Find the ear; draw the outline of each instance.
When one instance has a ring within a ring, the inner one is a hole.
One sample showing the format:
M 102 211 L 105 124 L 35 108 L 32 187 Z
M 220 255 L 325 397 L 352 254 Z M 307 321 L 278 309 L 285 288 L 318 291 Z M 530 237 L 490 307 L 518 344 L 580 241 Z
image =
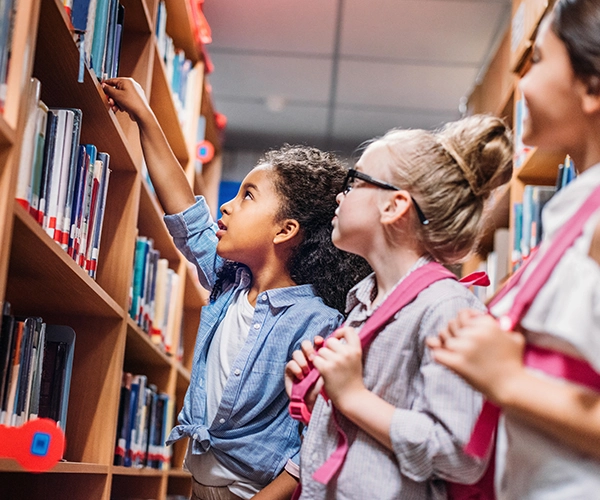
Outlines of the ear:
M 584 82 L 585 88 L 585 95 L 583 95 L 582 102 L 583 108 L 586 113 L 593 114 L 600 112 L 600 77 L 593 75 L 588 78 L 586 82 Z
M 273 240 L 273 244 L 279 244 L 287 242 L 293 239 L 300 231 L 300 225 L 298 221 L 294 219 L 286 219 L 280 224 L 280 228 Z
M 381 214 L 381 223 L 385 225 L 390 225 L 395 223 L 406 216 L 410 208 L 411 202 L 410 196 L 407 191 L 403 190 L 394 191 L 392 196 L 387 199 L 383 206 Z

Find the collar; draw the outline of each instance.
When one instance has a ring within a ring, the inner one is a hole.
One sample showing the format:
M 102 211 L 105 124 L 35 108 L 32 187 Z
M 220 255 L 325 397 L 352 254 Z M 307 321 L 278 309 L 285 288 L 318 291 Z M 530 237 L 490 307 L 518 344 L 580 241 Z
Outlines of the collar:
M 306 284 L 267 290 L 260 293 L 259 296 L 260 299 L 263 295 L 267 297 L 271 305 L 277 308 L 290 306 L 302 299 L 309 299 L 318 297 L 312 285 Z M 252 281 L 252 275 L 249 269 L 242 264 L 237 270 L 234 284 L 235 288 L 249 288 Z
M 346 305 L 346 313 L 348 313 L 360 303 L 367 309 L 370 309 L 373 301 L 376 295 L 376 283 L 375 274 L 374 271 L 352 288 L 348 294 Z M 430 257 L 426 256 L 422 256 L 414 263 L 405 275 L 401 277 L 394 287 L 390 290 L 384 299 L 379 304 L 383 303 L 389 294 L 411 273 L 415 270 L 432 261 Z
M 268 298 L 271 305 L 277 308 L 290 306 L 302 299 L 309 299 L 317 297 L 313 286 L 309 284 L 297 285 L 288 287 L 272 289 L 260 293 L 259 297 L 266 295 Z

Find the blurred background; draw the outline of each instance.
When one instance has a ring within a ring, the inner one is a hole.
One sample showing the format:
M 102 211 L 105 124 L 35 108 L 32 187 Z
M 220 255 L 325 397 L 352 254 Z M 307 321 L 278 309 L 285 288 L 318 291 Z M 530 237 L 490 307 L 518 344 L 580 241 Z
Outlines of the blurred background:
M 380 135 L 394 127 L 432 129 L 447 121 L 459 118 L 465 109 L 466 99 L 485 71 L 510 21 L 512 2 L 508 0 L 220 0 L 204 2 L 204 13 L 212 29 L 213 41 L 207 48 L 215 69 L 209 76 L 215 110 L 227 116 L 224 140 L 223 181 L 237 184 L 256 163 L 262 152 L 287 142 L 308 144 L 336 152 L 351 161 L 353 152 L 364 141 Z

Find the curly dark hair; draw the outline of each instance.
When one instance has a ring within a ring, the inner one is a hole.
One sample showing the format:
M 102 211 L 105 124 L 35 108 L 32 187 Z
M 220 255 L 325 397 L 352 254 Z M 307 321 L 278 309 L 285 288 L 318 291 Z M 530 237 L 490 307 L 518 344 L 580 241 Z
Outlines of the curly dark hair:
M 295 248 L 287 264 L 291 278 L 299 285 L 310 284 L 327 305 L 344 313 L 347 294 L 351 287 L 372 271 L 364 258 L 337 249 L 333 244 L 331 238 L 332 227 L 331 222 L 337 205 L 335 196 L 341 191 L 346 171 L 341 162 L 334 155 L 312 147 L 286 144 L 279 149 L 268 151 L 258 163 L 272 165 L 274 186 L 280 197 L 280 208 L 278 216 L 281 219 L 295 219 L 300 224 L 302 240 Z M 213 300 L 221 291 L 225 282 L 233 281 L 236 271 L 241 264 L 228 261 L 219 273 L 219 278 L 211 296 Z

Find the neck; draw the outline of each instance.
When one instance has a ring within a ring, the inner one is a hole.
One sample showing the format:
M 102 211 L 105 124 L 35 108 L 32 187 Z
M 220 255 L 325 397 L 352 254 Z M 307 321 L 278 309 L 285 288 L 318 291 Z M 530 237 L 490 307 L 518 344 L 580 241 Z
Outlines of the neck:
M 375 274 L 377 289 L 377 295 L 372 305 L 377 305 L 384 299 L 395 286 L 401 278 L 405 276 L 411 268 L 423 254 L 415 248 L 403 248 L 399 247 L 389 248 L 379 247 L 383 250 L 376 251 L 367 257 L 367 260 L 371 266 Z
M 284 265 L 266 265 L 255 268 L 251 267 L 252 281 L 248 295 L 248 299 L 251 304 L 255 306 L 258 295 L 263 292 L 268 290 L 293 286 L 297 285 L 292 279 Z
M 600 140 L 598 139 L 600 136 L 600 118 L 597 123 L 593 123 L 585 129 L 591 131 L 581 141 L 578 149 L 570 154 L 576 168 L 579 173 L 583 172 L 596 164 L 600 163 Z

